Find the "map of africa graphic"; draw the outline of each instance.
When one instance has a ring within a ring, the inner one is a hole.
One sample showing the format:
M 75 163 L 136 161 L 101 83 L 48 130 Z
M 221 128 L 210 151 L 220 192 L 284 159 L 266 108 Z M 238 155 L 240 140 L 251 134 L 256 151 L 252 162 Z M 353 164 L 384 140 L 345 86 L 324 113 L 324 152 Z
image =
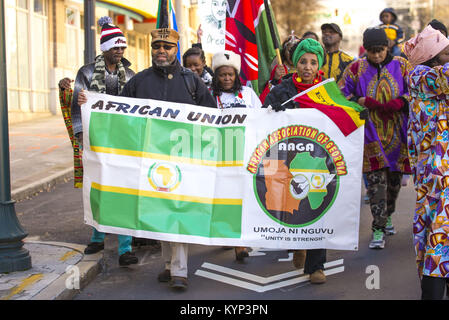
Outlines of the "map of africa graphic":
M 256 192 L 261 205 L 270 216 L 285 223 L 295 225 L 308 223 L 322 215 L 332 203 L 337 189 L 337 177 L 335 173 L 335 167 L 324 149 L 316 144 L 313 152 L 279 151 L 277 157 L 265 155 L 262 161 L 255 179 Z M 302 143 L 304 139 L 292 139 L 297 143 Z

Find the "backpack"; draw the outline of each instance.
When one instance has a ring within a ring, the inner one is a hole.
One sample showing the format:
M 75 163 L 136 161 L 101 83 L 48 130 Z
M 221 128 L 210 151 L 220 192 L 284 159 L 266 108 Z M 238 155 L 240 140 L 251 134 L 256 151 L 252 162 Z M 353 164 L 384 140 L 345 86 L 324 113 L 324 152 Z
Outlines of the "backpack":
M 184 67 L 180 67 L 182 68 L 181 73 L 184 79 L 184 81 L 188 90 L 196 104 L 198 104 L 196 92 L 197 87 L 195 79 L 195 75 L 191 70 Z

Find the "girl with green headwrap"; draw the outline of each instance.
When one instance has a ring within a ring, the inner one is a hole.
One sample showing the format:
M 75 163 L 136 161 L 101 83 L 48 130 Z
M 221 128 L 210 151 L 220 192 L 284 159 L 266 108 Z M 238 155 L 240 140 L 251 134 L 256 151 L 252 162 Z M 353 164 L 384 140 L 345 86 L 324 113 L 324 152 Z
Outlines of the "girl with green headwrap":
M 298 103 L 294 101 L 290 102 L 281 107 L 281 104 L 301 92 L 313 86 L 322 81 L 322 73 L 320 70 L 323 64 L 324 56 L 324 50 L 319 42 L 310 38 L 302 39 L 296 46 L 292 48 L 292 60 L 296 68 L 296 72 L 283 78 L 283 80 L 281 84 L 277 86 L 269 93 L 264 102 L 265 107 L 271 105 L 274 110 L 277 111 L 285 110 L 287 108 L 298 108 L 300 107 Z
M 322 81 L 322 73 L 320 70 L 323 64 L 324 50 L 319 42 L 311 38 L 307 38 L 300 41 L 297 46 L 292 48 L 292 59 L 297 71 L 289 76 L 284 77 L 282 83 L 274 88 L 267 96 L 264 103 L 264 107 L 271 105 L 274 110 L 278 111 L 300 107 L 298 103 L 293 100 L 281 107 L 281 104 L 303 91 L 308 89 L 313 86 Z M 309 274 L 311 283 L 316 284 L 320 284 L 326 282 L 326 277 L 324 273 L 324 264 L 326 261 L 326 249 L 311 249 L 309 250 L 294 250 L 293 263 L 296 268 L 300 269 L 304 268 L 304 273 Z

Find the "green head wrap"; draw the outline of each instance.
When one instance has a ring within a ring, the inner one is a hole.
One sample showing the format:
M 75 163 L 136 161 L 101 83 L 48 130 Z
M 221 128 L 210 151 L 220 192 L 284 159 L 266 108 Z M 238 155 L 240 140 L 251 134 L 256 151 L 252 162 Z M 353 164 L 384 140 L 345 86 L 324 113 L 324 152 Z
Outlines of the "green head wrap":
M 323 62 L 324 53 L 323 49 L 321 45 L 318 41 L 315 40 L 310 38 L 306 38 L 299 43 L 293 54 L 292 59 L 292 63 L 293 61 L 295 68 L 297 64 L 302 55 L 306 53 L 312 53 L 316 55 L 318 59 L 319 67 L 321 69 Z

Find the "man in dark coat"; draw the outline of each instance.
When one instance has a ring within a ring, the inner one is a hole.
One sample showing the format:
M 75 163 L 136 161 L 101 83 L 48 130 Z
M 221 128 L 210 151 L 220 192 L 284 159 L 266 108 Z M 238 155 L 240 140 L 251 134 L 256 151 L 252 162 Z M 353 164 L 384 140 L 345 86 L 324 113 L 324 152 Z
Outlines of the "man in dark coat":
M 100 42 L 100 47 L 102 54 L 96 57 L 95 61 L 80 68 L 76 77 L 71 105 L 71 113 L 73 132 L 78 144 L 82 149 L 83 135 L 80 102 L 84 102 L 85 95 L 81 94 L 82 90 L 86 90 L 113 95 L 118 95 L 126 83 L 135 73 L 128 67 L 132 64 L 122 56 L 127 46 L 126 39 L 120 29 L 112 24 L 112 19 L 108 17 L 99 18 L 98 24 L 102 27 Z M 118 235 L 119 266 L 126 266 L 138 263 L 138 259 L 132 251 L 132 237 L 125 235 Z M 93 233 L 91 241 L 85 249 L 84 254 L 94 254 L 104 249 L 104 241 L 105 233 L 100 232 L 93 228 Z M 59 84 L 60 90 L 70 90 L 71 79 L 63 78 Z
M 189 104 L 208 107 L 216 108 L 216 102 L 201 79 L 191 71 L 181 66 L 176 57 L 178 49 L 177 45 L 179 34 L 175 30 L 164 28 L 151 31 L 152 38 L 151 49 L 152 59 L 152 67 L 145 69 L 134 76 L 125 86 L 121 94 L 123 96 L 135 98 L 150 99 Z M 159 282 L 170 282 L 171 287 L 178 289 L 187 289 L 187 274 L 188 244 L 162 241 L 161 243 L 162 253 L 165 263 L 165 270 L 158 275 Z

